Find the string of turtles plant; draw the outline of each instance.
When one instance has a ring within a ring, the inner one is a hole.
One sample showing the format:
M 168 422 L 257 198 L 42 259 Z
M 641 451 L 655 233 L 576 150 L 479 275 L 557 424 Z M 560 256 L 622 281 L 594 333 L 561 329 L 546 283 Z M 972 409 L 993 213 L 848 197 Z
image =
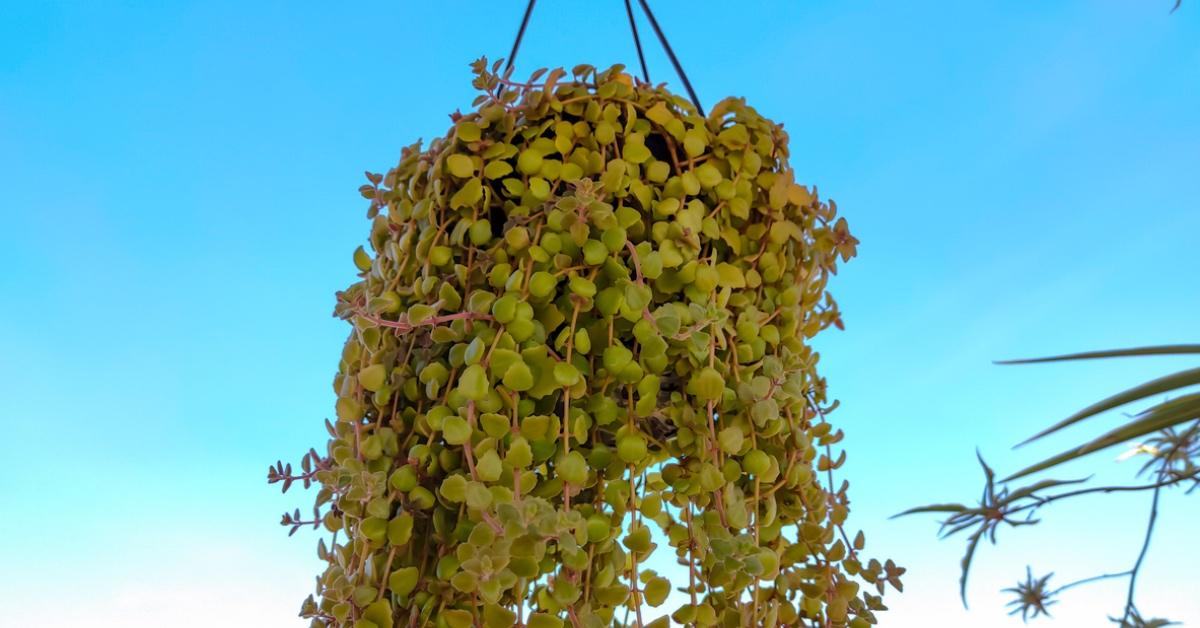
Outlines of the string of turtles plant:
M 862 556 L 864 536 L 847 534 L 847 482 L 833 483 L 846 455 L 832 450 L 844 435 L 825 418 L 833 408 L 808 339 L 842 321 L 825 284 L 858 244 L 834 205 L 794 180 L 785 131 L 736 98 L 720 102 L 706 117 L 684 98 L 631 78 L 621 67 L 539 71 L 522 84 L 482 59 L 474 62 L 475 112 L 455 115 L 447 136 L 408 147 L 387 175 L 367 174 L 369 247 L 354 251 L 360 280 L 338 294 L 335 314 L 352 326 L 334 381 L 337 421 L 325 421 L 330 441 L 302 458 L 299 474 L 281 462 L 271 468 L 268 481 L 319 486 L 311 519 L 288 513 L 282 525 L 325 529 L 317 550 L 326 567 L 300 613 L 314 625 L 389 628 L 396 626 L 666 626 L 667 617 L 644 623 L 643 609 L 661 606 L 674 588 L 685 599 L 669 616 L 683 625 L 859 627 L 875 624 L 886 585 L 899 589 L 903 567 Z M 651 556 L 666 552 L 681 565 L 687 581 L 670 582 L 647 564 Z M 669 549 L 652 542 L 652 525 L 666 538 Z

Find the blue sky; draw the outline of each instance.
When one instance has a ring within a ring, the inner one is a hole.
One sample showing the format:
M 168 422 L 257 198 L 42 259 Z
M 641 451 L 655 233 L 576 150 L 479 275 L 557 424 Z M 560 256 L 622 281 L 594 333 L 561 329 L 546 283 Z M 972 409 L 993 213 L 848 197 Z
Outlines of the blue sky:
M 312 534 L 287 538 L 277 516 L 309 499 L 264 484 L 266 464 L 320 444 L 345 325 L 330 316 L 334 291 L 353 281 L 352 250 L 366 237 L 365 205 L 356 192 L 364 170 L 385 171 L 412 140 L 444 134 L 450 112 L 471 104 L 468 61 L 507 54 L 524 3 L 245 2 L 14 2 L 0 10 L 0 411 L 9 469 L 0 475 L 3 626 L 301 626 L 295 614 L 317 571 Z M 955 599 L 960 541 L 937 542 L 932 519 L 888 520 L 890 514 L 919 503 L 972 498 L 981 484 L 973 447 L 1006 471 L 1120 420 L 1118 415 L 1017 453 L 1008 446 L 1107 392 L 1181 367 L 1179 359 L 999 368 L 989 360 L 1095 348 L 1197 340 L 1200 211 L 1200 6 L 1162 1 L 962 2 L 652 3 L 705 104 L 738 94 L 789 129 L 796 175 L 835 199 L 863 245 L 833 285 L 848 326 L 818 341 L 850 449 L 852 525 L 867 530 L 868 549 L 908 566 L 905 595 L 889 595 L 883 626 L 1013 626 L 997 590 L 1016 582 L 1028 564 L 1061 582 L 1128 568 L 1137 552 L 1148 494 L 1051 506 L 1041 527 L 1001 532 L 1002 544 L 978 552 L 968 614 Z M 621 4 L 543 0 L 535 12 L 517 63 L 519 75 L 547 65 L 636 63 Z M 1167 494 L 1139 597 L 1147 613 L 1200 622 L 1194 527 L 1200 501 Z M 1061 626 L 1098 625 L 1121 605 L 1123 581 L 1072 590 L 1055 609 Z M 1115 450 L 1090 459 L 1102 479 L 1126 480 L 1135 463 L 1114 464 Z M 677 83 L 653 41 L 647 44 L 652 78 Z

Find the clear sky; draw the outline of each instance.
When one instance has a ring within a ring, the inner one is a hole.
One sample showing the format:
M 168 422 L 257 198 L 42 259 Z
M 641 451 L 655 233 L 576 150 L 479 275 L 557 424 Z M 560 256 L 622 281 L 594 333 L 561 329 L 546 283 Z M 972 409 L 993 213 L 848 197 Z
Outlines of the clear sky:
M 365 169 L 385 172 L 408 142 L 445 133 L 449 112 L 470 106 L 469 61 L 507 54 L 524 2 L 8 2 L 0 11 L 0 417 L 7 463 L 0 477 L 0 626 L 291 626 L 318 569 L 311 532 L 287 538 L 277 517 L 311 500 L 264 484 L 267 464 L 321 444 L 345 324 L 330 317 L 334 292 L 353 280 L 352 250 L 366 237 L 365 204 L 356 192 Z M 738 94 L 790 130 L 796 175 L 835 199 L 863 245 L 833 285 L 848 327 L 819 340 L 825 372 L 844 407 L 834 415 L 849 433 L 852 527 L 866 529 L 869 550 L 908 566 L 905 595 L 888 595 L 884 626 L 1012 626 L 997 589 L 1014 584 L 1028 564 L 1061 582 L 1128 568 L 1137 553 L 1149 495 L 1050 506 L 1043 527 L 1000 531 L 1001 545 L 979 549 L 968 614 L 956 600 L 961 540 L 937 542 L 931 518 L 889 521 L 887 516 L 915 504 L 975 498 L 981 481 L 973 448 L 1008 472 L 1119 420 L 1118 416 L 1015 454 L 1008 446 L 1106 393 L 1183 366 L 1179 359 L 999 368 L 990 359 L 1142 344 L 1195 341 L 1200 315 L 1200 2 L 1168 15 L 1171 0 L 1080 0 L 1051 1 L 653 2 L 704 104 Z M 546 65 L 636 63 L 621 2 L 542 1 L 535 12 L 517 64 L 520 75 Z M 1168 494 L 1139 597 L 1146 612 L 1200 623 L 1196 530 L 1200 498 Z M 1071 591 L 1055 609 L 1061 626 L 1099 625 L 1122 604 L 1123 581 Z M 1136 463 L 1115 464 L 1112 450 L 1091 459 L 1105 479 L 1128 479 Z M 649 41 L 652 78 L 678 85 L 663 54 Z

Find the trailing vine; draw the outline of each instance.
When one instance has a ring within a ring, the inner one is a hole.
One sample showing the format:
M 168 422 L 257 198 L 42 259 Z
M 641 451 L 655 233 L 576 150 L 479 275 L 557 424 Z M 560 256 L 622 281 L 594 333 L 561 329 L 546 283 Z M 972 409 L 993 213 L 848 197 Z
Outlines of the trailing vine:
M 826 418 L 834 408 L 808 339 L 829 326 L 841 326 L 840 313 L 825 285 L 858 244 L 833 204 L 793 179 L 785 131 L 737 99 L 725 99 L 704 117 L 684 98 L 632 79 L 621 67 L 542 71 L 522 83 L 481 59 L 475 63 L 476 111 L 454 115 L 447 136 L 405 148 L 399 165 L 361 187 L 371 223 L 369 243 L 353 255 L 361 279 L 339 294 L 334 314 L 352 326 L 334 382 L 338 400 L 325 451 L 306 454 L 300 475 L 281 462 L 270 469 L 269 481 L 319 485 L 313 519 L 285 516 L 283 525 L 320 527 L 333 536 L 317 545 L 326 568 L 301 611 L 316 626 L 626 626 L 667 625 L 666 617 L 647 623 L 643 610 L 662 606 L 675 588 L 684 598 L 669 616 L 687 626 L 862 626 L 874 624 L 886 585 L 899 589 L 902 567 L 863 556 L 864 534 L 847 534 L 847 482 L 835 485 L 834 473 L 846 458 L 832 449 L 844 436 Z M 649 558 L 672 553 L 686 579 L 671 582 Z

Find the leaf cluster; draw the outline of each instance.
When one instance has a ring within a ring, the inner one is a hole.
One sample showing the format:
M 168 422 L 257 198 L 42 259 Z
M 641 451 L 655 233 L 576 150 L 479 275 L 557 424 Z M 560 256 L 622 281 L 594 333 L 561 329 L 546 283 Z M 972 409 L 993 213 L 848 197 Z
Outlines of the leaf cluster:
M 785 131 L 738 99 L 726 99 L 705 117 L 668 90 L 633 81 L 621 68 L 538 71 L 528 83 L 516 83 L 482 59 L 473 65 L 480 94 L 471 113 L 455 114 L 447 136 L 406 148 L 398 165 L 385 174 L 368 174 L 370 241 L 353 254 L 360 280 L 339 294 L 335 314 L 352 326 L 333 384 L 338 400 L 325 452 L 303 468 L 317 481 L 321 524 L 334 540 L 317 548 L 326 568 L 301 612 L 317 626 L 578 626 L 643 625 L 642 608 L 663 605 L 673 589 L 686 600 L 670 611 L 673 621 L 695 626 L 861 626 L 875 624 L 885 584 L 899 589 L 902 567 L 861 556 L 865 538 L 846 535 L 847 484 L 835 487 L 832 474 L 846 459 L 831 449 L 844 435 L 826 420 L 826 387 L 808 339 L 841 319 L 826 283 L 858 244 L 833 204 L 793 179 Z M 672 582 L 644 565 L 655 552 L 673 555 L 688 579 Z M 270 478 L 290 484 L 290 468 L 276 465 Z

